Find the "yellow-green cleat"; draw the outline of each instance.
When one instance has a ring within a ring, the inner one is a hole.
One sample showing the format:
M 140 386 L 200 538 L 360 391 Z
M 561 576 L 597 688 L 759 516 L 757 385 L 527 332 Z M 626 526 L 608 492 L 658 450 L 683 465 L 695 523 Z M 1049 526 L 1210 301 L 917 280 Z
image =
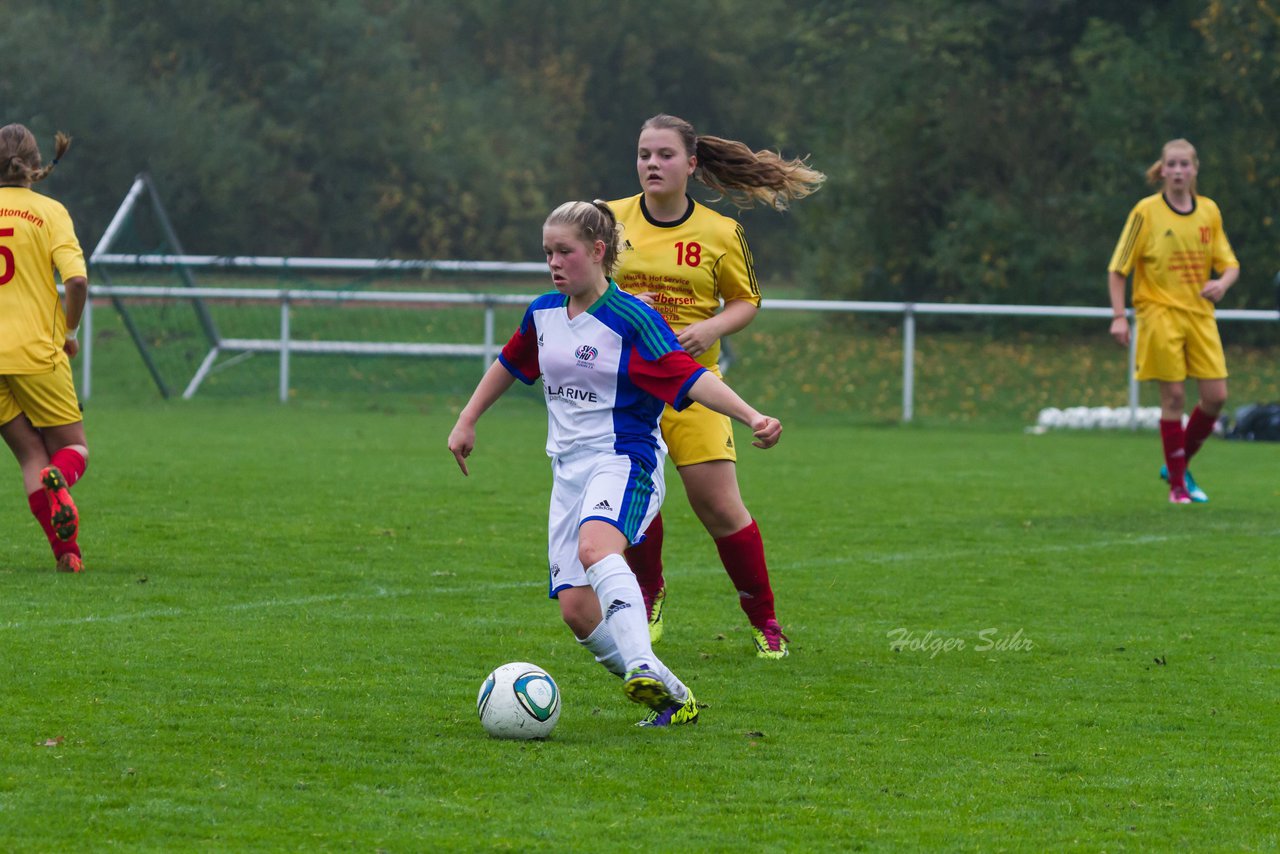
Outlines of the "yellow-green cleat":
M 651 644 L 655 644 L 662 638 L 664 630 L 663 619 L 663 610 L 666 596 L 665 585 L 659 589 L 650 606 L 648 617 L 648 625 Z
M 635 725 L 643 727 L 659 727 L 692 724 L 696 724 L 699 716 L 698 704 L 691 691 L 683 703 L 673 702 L 664 709 L 651 711 L 645 718 Z
M 672 701 L 671 694 L 657 673 L 644 666 L 628 670 L 624 678 L 623 689 L 627 697 L 633 702 L 647 706 L 653 710 L 664 710 Z
M 752 634 L 758 658 L 769 659 L 782 659 L 789 655 L 788 644 L 789 640 L 782 630 L 775 618 L 766 622 L 763 627 L 752 626 Z

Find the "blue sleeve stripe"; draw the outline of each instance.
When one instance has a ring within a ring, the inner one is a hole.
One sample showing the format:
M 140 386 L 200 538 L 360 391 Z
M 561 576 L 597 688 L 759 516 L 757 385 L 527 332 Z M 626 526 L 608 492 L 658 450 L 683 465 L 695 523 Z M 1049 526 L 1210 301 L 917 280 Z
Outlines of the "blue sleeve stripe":
M 536 377 L 530 378 L 525 375 L 512 364 L 503 354 L 499 353 L 498 360 L 503 366 L 509 372 L 517 379 L 526 385 L 531 385 L 536 381 Z
M 670 333 L 669 329 L 659 315 L 648 312 L 622 298 L 611 300 L 610 306 L 639 333 L 640 337 L 646 348 L 650 351 L 647 355 L 651 358 L 656 358 L 674 349 L 665 332 Z
M 687 406 L 674 407 L 678 411 L 687 407 L 688 402 L 691 402 L 688 397 L 688 393 L 691 388 L 702 375 L 708 372 L 705 367 L 699 366 L 699 369 L 689 377 L 680 389 L 676 399 L 678 403 L 685 403 Z

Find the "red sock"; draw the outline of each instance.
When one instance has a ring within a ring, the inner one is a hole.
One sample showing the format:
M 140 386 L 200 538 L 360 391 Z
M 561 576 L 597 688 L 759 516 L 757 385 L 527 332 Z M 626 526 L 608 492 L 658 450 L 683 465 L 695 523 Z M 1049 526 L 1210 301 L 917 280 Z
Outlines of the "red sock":
M 1168 481 L 1171 488 L 1185 488 L 1184 477 L 1186 466 L 1187 454 L 1185 450 L 1185 439 L 1184 430 L 1180 419 L 1170 420 L 1160 419 L 1160 430 L 1168 474 Z
M 32 515 L 36 517 L 52 548 L 55 558 L 59 557 L 68 552 L 80 557 L 81 553 L 77 543 L 73 540 L 68 542 L 61 541 L 56 535 L 52 527 L 50 506 L 45 491 L 42 489 L 28 495 L 29 505 Z
M 1212 434 L 1216 421 L 1216 417 L 1206 415 L 1198 405 L 1192 412 L 1185 430 L 1185 457 L 1188 462 L 1201 447 L 1208 436 Z
M 87 462 L 81 454 L 69 448 L 64 447 L 55 452 L 51 457 L 50 464 L 57 467 L 62 473 L 69 488 L 77 482 L 83 475 L 87 466 Z
M 662 551 L 664 531 L 660 512 L 653 520 L 645 533 L 645 538 L 640 544 L 632 546 L 625 551 L 624 555 L 638 582 L 643 596 L 647 616 L 651 609 L 654 598 L 665 583 L 663 574 Z
M 774 598 L 769 579 L 762 538 L 757 523 L 753 520 L 748 526 L 731 535 L 715 540 L 722 562 L 738 592 L 741 606 L 752 624 L 759 628 L 768 620 L 775 619 Z

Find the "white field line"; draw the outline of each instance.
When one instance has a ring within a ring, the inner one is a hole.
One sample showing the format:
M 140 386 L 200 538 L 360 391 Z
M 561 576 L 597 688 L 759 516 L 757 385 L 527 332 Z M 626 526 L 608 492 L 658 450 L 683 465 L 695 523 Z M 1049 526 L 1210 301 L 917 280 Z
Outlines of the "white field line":
M 426 588 L 415 590 L 389 590 L 380 587 L 365 593 L 330 594 L 288 599 L 270 599 L 197 607 L 176 607 L 103 615 L 87 615 L 78 617 L 46 619 L 0 623 L 0 629 L 18 630 L 58 626 L 129 622 L 158 618 L 197 615 L 217 612 L 232 613 L 273 608 L 289 608 L 337 602 L 393 598 L 417 594 L 449 594 L 502 589 L 545 588 L 545 582 L 503 582 L 447 588 Z
M 974 554 L 984 557 L 998 555 L 1028 555 L 1086 551 L 1117 546 L 1150 544 L 1177 539 L 1188 539 L 1196 535 L 1188 534 L 1150 535 L 1056 545 L 1043 545 L 1031 547 L 1004 547 L 994 548 L 986 544 L 974 544 L 964 548 L 917 550 L 882 553 L 856 553 L 845 556 L 825 557 L 821 559 L 790 562 L 784 566 L 799 568 L 825 565 L 858 563 L 876 565 L 898 563 L 908 561 L 934 559 L 941 557 L 963 557 Z
M 367 593 L 332 594 L 290 599 L 270 599 L 194 608 L 177 607 L 107 615 L 88 615 L 79 617 L 0 623 L 0 630 L 103 623 L 117 623 L 159 618 L 218 612 L 237 612 L 269 608 L 294 607 L 365 599 L 394 598 L 418 593 L 444 595 L 491 590 L 505 590 L 525 588 L 545 588 L 545 582 L 503 582 L 452 587 L 389 591 L 381 587 Z M 970 548 L 949 550 L 946 555 L 961 557 L 972 552 L 987 556 L 995 554 L 1014 554 L 1023 555 L 1074 552 L 1128 545 L 1139 545 L 1191 538 L 1194 534 L 1150 535 L 1025 548 L 992 549 L 987 545 L 977 544 Z M 879 565 L 939 557 L 939 549 L 877 554 L 861 553 L 779 564 L 780 568 L 797 568 L 857 563 Z

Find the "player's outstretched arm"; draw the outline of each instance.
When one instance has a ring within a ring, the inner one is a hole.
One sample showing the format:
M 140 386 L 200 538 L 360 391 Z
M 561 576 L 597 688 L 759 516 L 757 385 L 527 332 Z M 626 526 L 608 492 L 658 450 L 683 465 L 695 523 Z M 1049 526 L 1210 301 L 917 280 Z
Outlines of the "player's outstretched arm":
M 747 403 L 731 388 L 719 378 L 709 371 L 701 374 L 688 391 L 689 398 L 742 423 L 753 431 L 754 446 L 766 449 L 775 446 L 780 438 L 782 427 L 778 419 L 761 414 Z
M 486 372 L 467 403 L 462 410 L 448 438 L 448 446 L 465 477 L 470 474 L 465 460 L 475 448 L 476 426 L 479 419 L 514 383 L 515 378 L 499 361 L 495 361 Z

